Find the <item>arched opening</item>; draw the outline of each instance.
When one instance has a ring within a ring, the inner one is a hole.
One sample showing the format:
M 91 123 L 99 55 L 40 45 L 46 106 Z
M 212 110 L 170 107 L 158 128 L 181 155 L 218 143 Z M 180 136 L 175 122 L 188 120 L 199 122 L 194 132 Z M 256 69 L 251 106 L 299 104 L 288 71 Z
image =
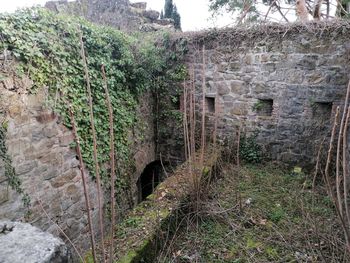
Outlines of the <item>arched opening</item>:
M 151 194 L 152 194 L 155 188 L 160 182 L 162 180 L 163 174 L 162 169 L 161 162 L 157 160 L 152 162 L 147 165 L 139 178 L 137 182 L 138 192 L 138 202 L 140 202 L 144 200 Z

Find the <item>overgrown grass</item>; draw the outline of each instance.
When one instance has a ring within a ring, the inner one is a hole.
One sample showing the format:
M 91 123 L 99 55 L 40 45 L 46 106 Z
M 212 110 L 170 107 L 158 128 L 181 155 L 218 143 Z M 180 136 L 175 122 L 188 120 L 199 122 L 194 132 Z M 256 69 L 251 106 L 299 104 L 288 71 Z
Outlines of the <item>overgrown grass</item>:
M 344 248 L 342 233 L 333 209 L 332 203 L 322 188 L 313 191 L 309 177 L 298 170 L 294 171 L 269 164 L 264 166 L 250 165 L 245 166 L 239 170 L 229 164 L 224 167 L 222 177 L 213 185 L 209 195 L 209 200 L 202 205 L 203 209 L 196 217 L 199 221 L 193 219 L 193 215 L 189 215 L 178 225 L 176 234 L 166 242 L 158 262 L 302 262 L 349 262 L 349 258 L 344 255 Z

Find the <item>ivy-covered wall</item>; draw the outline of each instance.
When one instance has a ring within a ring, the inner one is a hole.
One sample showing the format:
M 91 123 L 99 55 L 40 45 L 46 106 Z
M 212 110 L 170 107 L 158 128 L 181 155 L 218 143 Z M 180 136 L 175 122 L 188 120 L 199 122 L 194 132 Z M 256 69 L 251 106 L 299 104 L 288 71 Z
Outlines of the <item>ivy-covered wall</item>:
M 85 213 L 85 204 L 80 172 L 75 150 L 69 146 L 73 141 L 72 132 L 64 126 L 61 118 L 45 105 L 47 97 L 43 89 L 34 94 L 20 94 L 8 89 L 13 88 L 7 79 L 6 87 L 0 84 L 0 93 L 3 100 L 1 105 L 6 111 L 6 118 L 3 123 L 4 127 L 4 137 L 0 138 L 1 145 L 5 145 L 6 153 L 6 158 L 1 157 L 2 162 L 6 162 L 4 173 L 0 175 L 0 197 L 0 218 L 12 220 L 29 222 L 43 230 L 48 231 L 64 239 L 56 227 L 50 220 L 58 224 L 80 249 L 88 249 L 87 219 Z M 95 197 L 97 193 L 96 185 L 89 175 L 88 182 L 91 199 L 93 220 L 97 227 L 97 201 Z M 21 88 L 25 89 L 27 87 L 21 84 Z
M 163 45 L 163 34 L 156 36 L 147 36 L 140 34 L 129 36 L 109 27 L 96 26 L 82 19 L 61 15 L 56 15 L 44 9 L 28 9 L 10 15 L 0 14 L 0 84 L 2 123 L 3 127 L 1 141 L 7 155 L 1 155 L 0 165 L 9 159 L 14 172 L 13 177 L 20 188 L 10 184 L 8 172 L 5 176 L 3 164 L 0 169 L 0 217 L 16 220 L 25 220 L 53 233 L 59 235 L 58 231 L 45 214 L 44 209 L 53 221 L 57 223 L 80 248 L 84 249 L 88 247 L 87 227 L 80 174 L 76 156 L 68 111 L 69 105 L 73 110 L 78 129 L 85 168 L 89 176 L 89 189 L 92 202 L 93 222 L 97 223 L 97 199 L 94 169 L 92 139 L 86 83 L 81 55 L 81 39 L 85 48 L 90 79 L 98 147 L 98 159 L 101 169 L 103 188 L 108 196 L 110 186 L 109 145 L 109 129 L 108 114 L 101 70 L 101 66 L 105 65 L 109 93 L 113 104 L 116 159 L 118 164 L 116 185 L 117 189 L 116 197 L 119 217 L 136 202 L 137 180 L 145 166 L 157 158 L 157 136 L 154 130 L 158 117 L 154 111 L 155 95 L 160 89 L 167 90 L 174 87 L 184 71 L 177 68 L 176 57 L 165 55 L 166 49 Z M 109 220 L 109 202 L 105 201 L 105 220 Z

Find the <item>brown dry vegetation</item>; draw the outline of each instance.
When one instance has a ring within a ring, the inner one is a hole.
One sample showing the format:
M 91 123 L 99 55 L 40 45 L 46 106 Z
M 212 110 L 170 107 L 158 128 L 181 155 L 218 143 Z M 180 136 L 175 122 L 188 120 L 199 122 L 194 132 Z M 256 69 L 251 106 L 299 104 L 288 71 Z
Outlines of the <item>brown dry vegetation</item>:
M 349 262 L 350 258 L 344 251 L 343 234 L 331 200 L 327 195 L 325 189 L 320 186 L 312 190 L 312 178 L 298 169 L 292 170 L 277 166 L 273 164 L 261 165 L 245 165 L 239 171 L 233 165 L 227 164 L 223 166 L 222 173 L 216 184 L 211 187 L 208 200 L 201 205 L 201 211 L 195 216 L 185 213 L 184 218 L 171 228 L 172 237 L 168 238 L 159 257 L 157 262 L 303 262 Z

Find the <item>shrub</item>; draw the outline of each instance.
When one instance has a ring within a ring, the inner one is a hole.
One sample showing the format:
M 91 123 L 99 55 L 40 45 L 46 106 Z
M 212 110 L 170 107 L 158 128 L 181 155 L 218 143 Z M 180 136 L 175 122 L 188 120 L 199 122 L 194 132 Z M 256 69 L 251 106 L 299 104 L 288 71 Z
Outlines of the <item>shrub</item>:
M 243 160 L 249 163 L 260 163 L 262 158 L 262 155 L 261 146 L 257 144 L 256 139 L 257 135 L 256 133 L 251 136 L 247 137 L 246 135 L 241 136 L 239 153 L 241 160 Z

